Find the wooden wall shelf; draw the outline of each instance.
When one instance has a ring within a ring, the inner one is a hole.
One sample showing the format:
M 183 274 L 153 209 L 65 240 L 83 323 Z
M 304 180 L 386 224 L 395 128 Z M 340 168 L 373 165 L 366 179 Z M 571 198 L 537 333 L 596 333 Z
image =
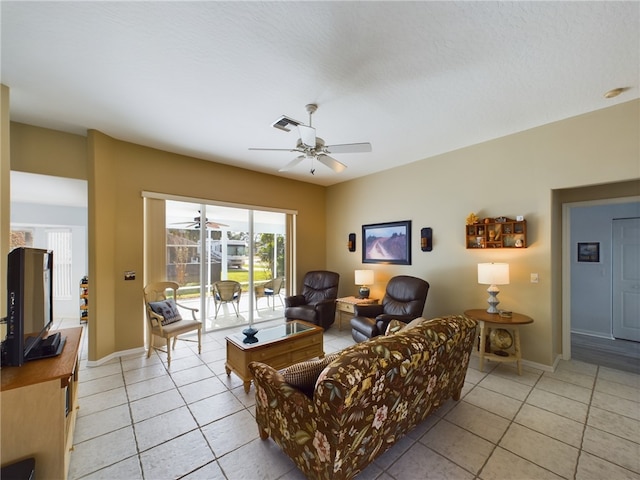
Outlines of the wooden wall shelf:
M 527 248 L 527 227 L 526 220 L 515 220 L 504 217 L 498 217 L 496 218 L 486 218 L 465 227 L 466 241 L 466 248 L 471 249 L 494 248 Z

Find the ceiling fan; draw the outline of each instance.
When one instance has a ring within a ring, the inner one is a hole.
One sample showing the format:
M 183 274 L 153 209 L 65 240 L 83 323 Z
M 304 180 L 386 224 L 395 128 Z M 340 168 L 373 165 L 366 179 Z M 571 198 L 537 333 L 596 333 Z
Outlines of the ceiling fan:
M 334 158 L 328 155 L 330 154 L 371 152 L 372 148 L 370 143 L 354 143 L 346 144 L 326 145 L 323 139 L 316 136 L 315 128 L 312 125 L 312 116 L 319 107 L 315 104 L 307 104 L 306 109 L 309 114 L 309 125 L 304 125 L 303 123 L 283 115 L 271 125 L 274 127 L 286 131 L 290 131 L 291 126 L 297 127 L 299 135 L 295 148 L 290 149 L 270 148 L 249 148 L 249 150 L 274 151 L 284 151 L 297 152 L 301 154 L 284 166 L 278 171 L 286 171 L 291 169 L 307 158 L 311 160 L 310 174 L 315 174 L 315 170 L 313 162 L 315 160 L 330 168 L 338 174 L 348 167 Z
M 183 222 L 178 222 L 171 225 L 183 225 L 185 226 L 180 228 L 188 229 L 192 228 L 199 229 L 201 225 L 201 212 L 198 210 L 199 216 L 193 218 L 193 221 Z M 228 225 L 216 222 L 210 221 L 205 217 L 205 224 L 207 228 L 211 229 L 215 229 L 217 230 L 223 227 L 228 227 Z

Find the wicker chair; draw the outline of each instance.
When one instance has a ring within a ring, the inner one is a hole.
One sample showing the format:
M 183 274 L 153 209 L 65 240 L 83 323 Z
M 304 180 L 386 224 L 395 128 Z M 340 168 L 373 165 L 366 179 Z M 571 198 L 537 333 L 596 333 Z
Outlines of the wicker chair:
M 280 294 L 284 281 L 284 277 L 277 277 L 266 282 L 256 285 L 254 288 L 256 300 L 256 309 L 258 309 L 258 299 L 266 297 L 267 301 L 267 306 L 269 306 L 270 298 L 272 301 L 272 309 L 275 310 L 275 297 L 278 297 L 283 307 L 284 307 L 284 303 Z
M 239 314 L 239 304 L 242 291 L 241 285 L 239 282 L 230 280 L 221 280 L 213 283 L 212 290 L 213 288 L 212 294 L 215 304 L 215 319 L 217 317 L 221 306 L 226 303 L 231 303 L 238 318 Z
M 148 349 L 147 358 L 150 357 L 152 349 L 167 352 L 167 363 L 170 367 L 171 359 L 171 349 L 175 347 L 179 335 L 197 330 L 198 353 L 201 354 L 201 337 L 202 323 L 196 319 L 195 315 L 198 309 L 184 306 L 176 302 L 179 285 L 175 282 L 157 282 L 144 286 L 144 297 L 148 322 Z M 166 338 L 166 349 L 154 346 L 154 336 Z M 182 319 L 177 307 L 190 311 L 193 319 Z M 167 296 L 167 290 L 172 290 L 172 296 Z M 189 339 L 181 338 L 186 341 L 194 341 Z M 174 346 L 171 348 L 171 338 Z

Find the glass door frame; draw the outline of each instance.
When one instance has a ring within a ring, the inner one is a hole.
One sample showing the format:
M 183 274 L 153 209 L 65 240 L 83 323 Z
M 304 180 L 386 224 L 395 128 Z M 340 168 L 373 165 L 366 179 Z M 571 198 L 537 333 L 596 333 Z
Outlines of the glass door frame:
M 208 228 L 202 228 L 202 221 L 207 218 L 207 207 L 227 207 L 247 211 L 248 233 L 248 282 L 248 324 L 253 325 L 255 318 L 255 297 L 253 293 L 253 286 L 255 282 L 254 262 L 255 224 L 255 215 L 262 213 L 273 213 L 284 214 L 283 234 L 275 231 L 266 233 L 273 233 L 274 251 L 274 271 L 271 275 L 278 275 L 277 252 L 278 240 L 284 238 L 284 259 L 285 295 L 291 285 L 295 284 L 293 274 L 295 270 L 293 251 L 295 247 L 295 223 L 297 211 L 259 206 L 233 203 L 162 194 L 153 192 L 141 192 L 144 198 L 163 200 L 163 209 L 162 230 L 166 231 L 167 217 L 166 201 L 172 201 L 188 203 L 201 208 L 200 248 L 205 247 L 207 252 L 205 257 L 203 249 L 200 256 L 200 309 L 204 332 L 218 329 L 208 325 L 209 311 L 212 307 L 207 304 L 209 293 L 205 290 L 209 287 L 211 271 L 210 262 L 212 253 L 209 247 L 210 236 Z M 159 226 L 151 225 L 160 221 L 159 215 L 151 215 L 149 219 L 145 213 L 145 231 L 159 233 Z M 154 250 L 145 248 L 145 263 L 157 261 L 159 249 Z M 145 283 L 156 280 L 147 277 L 146 273 L 149 269 L 145 266 Z M 166 246 L 163 259 L 166 264 Z M 226 269 L 226 264 L 220 267 Z M 161 273 L 156 270 L 156 276 Z M 166 244 L 166 233 L 164 242 Z

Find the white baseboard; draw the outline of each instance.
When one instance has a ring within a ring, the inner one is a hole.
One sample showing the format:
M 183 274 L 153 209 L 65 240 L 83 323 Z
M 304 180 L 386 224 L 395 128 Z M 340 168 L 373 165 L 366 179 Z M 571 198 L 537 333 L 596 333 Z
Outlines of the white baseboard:
M 588 336 L 605 339 L 612 340 L 615 338 L 610 334 L 599 332 L 590 331 L 577 329 L 572 329 L 570 334 L 576 334 Z
M 558 362 L 554 362 L 554 365 L 546 365 L 531 361 L 523 359 L 522 360 L 522 365 L 545 371 L 552 372 L 555 370 L 557 363 Z
M 107 356 L 95 361 L 87 361 L 87 367 L 97 367 L 102 365 L 108 362 L 113 359 L 128 356 L 138 355 L 146 352 L 146 349 L 143 347 L 127 350 L 125 351 L 115 352 Z

